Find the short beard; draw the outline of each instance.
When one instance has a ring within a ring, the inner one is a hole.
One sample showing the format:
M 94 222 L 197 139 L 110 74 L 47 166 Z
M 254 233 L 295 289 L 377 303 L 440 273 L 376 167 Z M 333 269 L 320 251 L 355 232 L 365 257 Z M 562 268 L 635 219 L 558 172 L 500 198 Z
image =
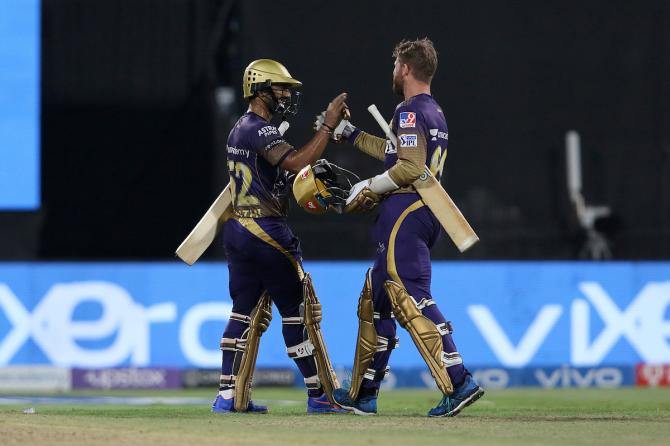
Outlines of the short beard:
M 393 93 L 399 96 L 404 97 L 403 85 L 402 80 L 397 78 L 398 77 L 394 77 L 393 80 L 393 85 L 392 87 Z
M 276 99 L 272 93 L 266 94 L 262 94 L 262 93 L 257 95 L 257 98 L 263 103 L 271 118 L 272 118 L 274 114 L 275 114 L 274 109 L 276 105 Z

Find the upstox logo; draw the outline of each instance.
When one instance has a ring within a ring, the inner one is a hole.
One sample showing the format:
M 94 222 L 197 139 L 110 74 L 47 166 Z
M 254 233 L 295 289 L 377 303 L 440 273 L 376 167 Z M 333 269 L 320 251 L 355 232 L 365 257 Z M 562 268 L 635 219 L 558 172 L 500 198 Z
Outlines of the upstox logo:
M 173 302 L 164 302 L 146 307 L 134 301 L 126 289 L 114 283 L 105 281 L 89 281 L 56 284 L 52 286 L 31 313 L 23 305 L 21 301 L 6 284 L 0 283 L 0 309 L 10 323 L 10 329 L 0 341 L 0 365 L 7 364 L 31 338 L 52 364 L 67 366 L 92 367 L 103 367 L 116 366 L 127 362 L 134 366 L 148 366 L 151 362 L 151 327 L 155 324 L 177 323 L 177 305 Z M 220 362 L 220 350 L 204 348 L 199 337 L 200 328 L 206 321 L 227 321 L 232 308 L 231 303 L 203 302 L 190 307 L 179 321 L 179 344 L 183 354 L 191 364 L 198 366 L 211 366 Z M 94 320 L 75 320 L 75 310 L 83 303 L 97 304 L 100 309 L 98 318 Z M 103 345 L 90 345 L 101 341 Z
M 515 347 L 488 307 L 483 305 L 473 305 L 468 307 L 467 312 L 495 355 L 504 366 L 513 367 L 521 367 L 529 364 L 564 314 L 570 318 L 570 363 L 576 366 L 591 366 L 600 364 L 619 341 L 623 338 L 632 346 L 643 361 L 648 363 L 667 362 L 670 358 L 670 345 L 668 341 L 670 334 L 670 321 L 666 319 L 667 310 L 670 305 L 670 282 L 651 282 L 645 285 L 626 308 L 619 308 L 609 294 L 597 282 L 582 282 L 577 286 L 585 298 L 575 298 L 568 309 L 554 303 L 543 305 Z M 594 335 L 591 331 L 591 322 L 592 311 L 601 319 L 603 327 L 600 332 Z

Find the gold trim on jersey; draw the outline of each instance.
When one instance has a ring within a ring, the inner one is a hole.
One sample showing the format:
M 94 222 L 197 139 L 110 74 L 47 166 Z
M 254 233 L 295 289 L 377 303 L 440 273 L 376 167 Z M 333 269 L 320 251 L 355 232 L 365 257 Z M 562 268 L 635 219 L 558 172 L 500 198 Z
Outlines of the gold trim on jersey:
M 398 274 L 395 261 L 395 249 L 396 237 L 401 225 L 407 216 L 412 212 L 424 206 L 424 202 L 422 200 L 418 200 L 413 203 L 403 211 L 396 221 L 390 233 L 387 254 L 387 271 L 391 279 L 404 287 L 404 285 Z
M 305 273 L 300 262 L 295 258 L 282 246 L 267 233 L 262 228 L 253 218 L 237 217 L 236 220 L 249 231 L 254 235 L 279 251 L 289 260 L 296 270 L 301 281 L 304 277 Z

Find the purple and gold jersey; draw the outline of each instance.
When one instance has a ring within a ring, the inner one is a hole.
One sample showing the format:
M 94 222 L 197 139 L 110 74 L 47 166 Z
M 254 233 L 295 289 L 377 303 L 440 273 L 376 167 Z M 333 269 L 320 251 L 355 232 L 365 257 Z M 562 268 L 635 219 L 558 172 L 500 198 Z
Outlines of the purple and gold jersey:
M 280 167 L 281 163 L 293 149 L 284 139 L 277 128 L 253 112 L 248 111 L 238 121 L 230 133 L 227 143 L 227 162 L 230 178 L 235 216 L 252 218 L 269 217 L 285 217 L 288 209 L 288 195 L 290 191 L 286 171 Z
M 429 166 L 436 179 L 440 180 L 447 152 L 448 134 L 446 119 L 441 108 L 429 94 L 419 94 L 399 104 L 396 108 L 392 122 L 392 132 L 397 135 L 398 143 L 397 150 L 387 143 L 384 165 L 385 169 L 389 169 L 396 164 L 398 157 L 412 160 L 420 166 L 425 165 Z

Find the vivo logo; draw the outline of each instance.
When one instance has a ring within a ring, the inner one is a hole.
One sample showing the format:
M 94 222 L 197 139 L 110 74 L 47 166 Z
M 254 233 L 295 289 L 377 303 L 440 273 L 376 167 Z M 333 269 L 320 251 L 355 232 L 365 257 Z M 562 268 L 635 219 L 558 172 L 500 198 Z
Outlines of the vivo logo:
M 598 387 L 605 388 L 620 387 L 623 382 L 623 374 L 621 370 L 616 368 L 593 368 L 580 371 L 579 369 L 563 366 L 563 367 L 548 371 L 544 369 L 536 369 L 533 374 L 540 386 L 545 388 L 568 387 Z
M 576 366 L 587 366 L 598 365 L 602 361 L 621 338 L 625 339 L 645 362 L 666 362 L 670 360 L 670 345 L 667 340 L 670 335 L 670 321 L 665 319 L 670 300 L 670 282 L 651 282 L 644 286 L 627 308 L 622 309 L 618 307 L 604 289 L 597 282 L 582 282 L 578 287 L 585 298 L 577 298 L 572 301 L 569 310 L 558 304 L 547 304 L 542 307 L 521 338 L 517 345 L 513 345 L 489 308 L 483 305 L 472 305 L 467 308 L 467 312 L 493 352 L 503 365 L 510 367 L 521 367 L 530 363 L 537 352 L 548 337 L 562 315 L 567 314 L 570 319 L 570 362 Z M 599 333 L 592 333 L 590 322 L 592 312 L 599 317 L 604 326 Z
M 150 330 L 152 325 L 177 322 L 177 308 L 175 302 L 165 302 L 145 307 L 135 301 L 125 289 L 114 283 L 102 281 L 88 281 L 57 284 L 52 286 L 30 314 L 20 300 L 6 284 L 0 283 L 0 308 L 6 316 L 11 326 L 9 331 L 0 342 L 0 365 L 8 364 L 25 343 L 32 339 L 46 356 L 51 363 L 56 365 L 94 368 L 114 366 L 127 362 L 134 366 L 146 366 L 150 364 Z M 227 321 L 232 308 L 230 303 L 213 303 L 194 304 L 182 317 L 179 327 L 179 345 L 184 356 L 195 366 L 215 366 L 220 364 L 220 351 L 203 348 L 199 336 L 200 328 L 207 321 L 216 320 Z M 79 305 L 93 302 L 101 308 L 100 315 L 97 320 L 77 320 L 73 318 L 75 310 Z M 111 344 L 106 342 L 104 347 L 85 347 L 85 342 L 111 340 Z
M 508 371 L 504 369 L 494 368 L 490 368 L 486 369 L 478 369 L 473 372 L 474 378 L 485 388 L 505 388 L 509 386 L 510 382 L 510 377 Z

